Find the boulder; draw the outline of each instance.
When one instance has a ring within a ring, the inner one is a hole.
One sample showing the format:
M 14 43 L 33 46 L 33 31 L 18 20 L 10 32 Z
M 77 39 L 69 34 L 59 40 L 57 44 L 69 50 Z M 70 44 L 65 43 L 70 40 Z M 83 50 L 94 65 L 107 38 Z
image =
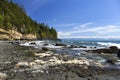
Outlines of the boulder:
M 30 45 L 36 45 L 36 43 L 35 42 L 31 42 Z
M 117 61 L 118 60 L 112 59 L 108 59 L 107 62 L 114 65 Z
M 117 57 L 120 58 L 120 49 L 118 53 L 117 52 Z
M 50 51 L 51 49 L 46 47 L 42 47 L 42 50 L 45 51 Z
M 70 45 L 69 48 L 78 48 L 78 46 L 74 45 Z
M 119 49 L 115 46 L 111 46 L 110 48 L 109 46 L 109 51 L 112 53 L 118 53 L 119 51 Z
M 56 43 L 55 46 L 68 46 L 66 44 L 60 43 Z
M 79 46 L 79 48 L 88 48 L 85 46 Z

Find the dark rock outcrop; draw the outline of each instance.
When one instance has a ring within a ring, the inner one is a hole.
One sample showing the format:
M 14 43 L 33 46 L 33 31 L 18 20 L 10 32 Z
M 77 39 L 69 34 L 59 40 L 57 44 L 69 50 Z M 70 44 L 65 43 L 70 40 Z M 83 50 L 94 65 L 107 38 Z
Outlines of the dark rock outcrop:
M 120 59 L 120 49 L 118 53 L 117 52 L 117 57 L 119 57 Z
M 119 49 L 115 46 L 111 46 L 110 48 L 109 46 L 109 51 L 112 53 L 118 53 L 119 51 Z
M 74 45 L 70 45 L 69 48 L 78 48 L 78 46 Z
M 79 48 L 88 48 L 85 46 L 79 46 Z
M 66 47 L 68 45 L 61 43 L 56 43 L 55 46 L 65 46 Z
M 119 53 L 119 49 L 115 46 L 112 46 L 107 49 L 106 48 L 102 49 L 93 50 L 89 50 L 92 51 L 94 53 L 106 53 L 115 54 Z
M 45 51 L 50 51 L 50 48 L 44 47 L 42 47 L 42 50 Z
M 116 61 L 115 59 L 108 59 L 107 62 L 114 65 Z

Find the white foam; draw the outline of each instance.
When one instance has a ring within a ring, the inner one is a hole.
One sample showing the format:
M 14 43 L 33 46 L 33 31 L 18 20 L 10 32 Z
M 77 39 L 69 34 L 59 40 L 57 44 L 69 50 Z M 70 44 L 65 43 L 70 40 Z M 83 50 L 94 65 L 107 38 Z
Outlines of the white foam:
M 22 46 L 32 46 L 36 48 L 40 48 L 43 47 L 56 49 L 57 48 L 63 48 L 60 46 L 55 46 L 49 43 L 50 42 L 40 41 L 28 41 L 30 42 L 26 42 L 19 44 Z M 33 43 L 33 44 L 32 45 L 32 43 Z
M 62 46 L 59 46 L 49 45 L 44 47 L 56 49 L 58 48 L 62 48 Z
M 32 46 L 39 45 L 43 45 L 44 43 L 44 41 L 29 41 L 19 44 L 22 46 Z M 31 44 L 34 43 L 36 44 Z
M 98 42 L 98 44 L 103 45 L 108 47 L 112 46 L 116 46 L 116 47 L 120 48 L 120 44 L 108 42 Z

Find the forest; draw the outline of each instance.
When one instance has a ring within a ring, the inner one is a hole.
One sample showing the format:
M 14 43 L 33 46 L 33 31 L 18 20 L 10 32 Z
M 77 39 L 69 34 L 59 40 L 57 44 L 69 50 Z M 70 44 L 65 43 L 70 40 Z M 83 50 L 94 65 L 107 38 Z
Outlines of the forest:
M 27 15 L 23 7 L 18 5 L 19 4 L 15 3 L 11 0 L 0 0 L 0 28 L 4 29 L 5 30 L 14 30 L 22 34 L 22 35 L 31 34 L 37 35 L 35 36 L 39 39 L 57 39 L 57 31 L 52 27 L 44 23 L 40 23 L 36 22 L 38 21 L 32 20 L 32 18 Z

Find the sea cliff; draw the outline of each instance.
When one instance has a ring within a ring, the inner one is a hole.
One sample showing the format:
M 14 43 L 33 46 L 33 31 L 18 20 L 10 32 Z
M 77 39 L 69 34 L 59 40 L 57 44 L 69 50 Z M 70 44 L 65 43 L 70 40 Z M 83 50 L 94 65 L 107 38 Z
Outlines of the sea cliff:
M 29 40 L 36 39 L 37 38 L 35 34 L 26 34 L 24 35 L 14 30 L 8 30 L 8 31 L 1 28 L 0 29 L 0 40 L 17 40 L 24 39 L 28 40 L 31 39 Z

